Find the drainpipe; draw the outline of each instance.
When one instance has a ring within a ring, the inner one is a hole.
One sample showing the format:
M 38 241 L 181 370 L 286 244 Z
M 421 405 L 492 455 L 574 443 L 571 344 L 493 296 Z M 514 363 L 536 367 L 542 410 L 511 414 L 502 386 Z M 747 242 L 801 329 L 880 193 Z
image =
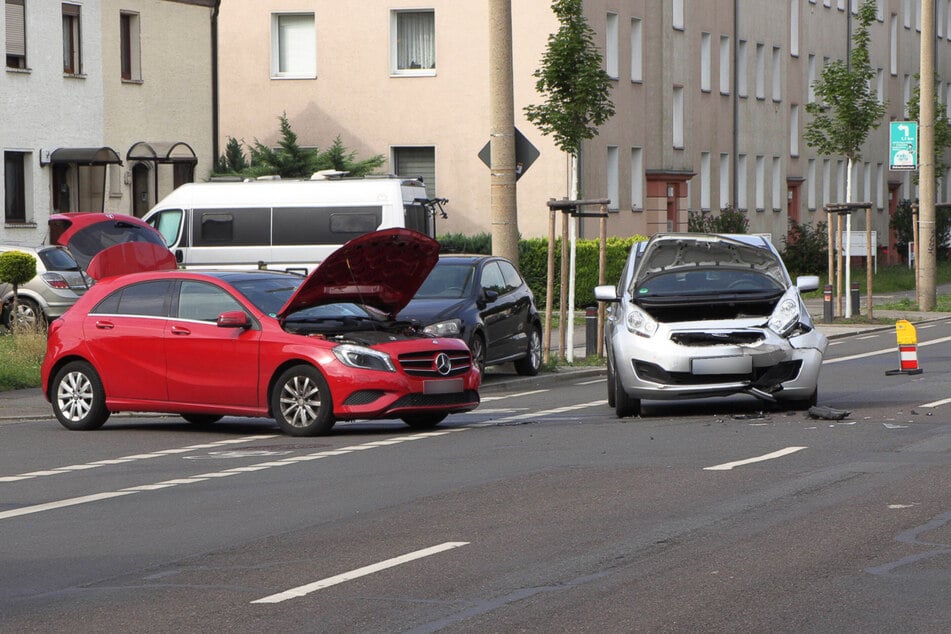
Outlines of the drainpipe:
M 214 169 L 220 154 L 219 149 L 219 104 L 218 81 L 218 17 L 220 9 L 221 0 L 216 0 L 211 19 L 211 70 L 212 78 L 212 128 L 213 158 L 212 169 Z

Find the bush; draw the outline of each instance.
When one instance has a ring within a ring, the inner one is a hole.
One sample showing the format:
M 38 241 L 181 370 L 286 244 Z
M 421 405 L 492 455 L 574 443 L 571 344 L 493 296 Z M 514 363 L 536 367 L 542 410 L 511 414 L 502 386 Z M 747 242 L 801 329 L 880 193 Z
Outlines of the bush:
M 744 234 L 748 233 L 749 223 L 746 213 L 729 206 L 720 210 L 719 216 L 714 216 L 708 211 L 688 211 L 688 231 L 704 233 L 723 233 Z
M 908 252 L 908 244 L 914 241 L 913 224 L 913 201 L 906 199 L 901 199 L 898 204 L 895 212 L 890 221 L 890 228 L 896 232 L 896 247 L 903 258 Z M 948 249 L 944 247 L 951 239 L 951 209 L 944 207 L 938 207 L 935 211 L 935 233 L 936 243 L 942 246 L 936 250 L 936 259 L 941 260 L 948 260 Z
M 828 265 L 828 248 L 827 225 L 826 221 L 821 221 L 814 227 L 809 224 L 800 224 L 793 218 L 789 218 L 789 226 L 787 235 L 784 239 L 785 245 L 782 255 L 784 262 L 792 277 L 799 275 L 821 275 L 827 271 Z

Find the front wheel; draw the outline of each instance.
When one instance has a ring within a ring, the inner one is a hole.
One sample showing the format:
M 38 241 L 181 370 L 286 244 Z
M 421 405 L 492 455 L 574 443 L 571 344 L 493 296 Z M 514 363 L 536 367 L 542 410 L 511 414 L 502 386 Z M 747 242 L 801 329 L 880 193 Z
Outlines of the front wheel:
M 68 429 L 81 431 L 97 429 L 105 423 L 110 414 L 105 403 L 105 394 L 100 377 L 89 363 L 82 361 L 74 361 L 67 364 L 56 373 L 51 386 L 51 398 L 54 414 L 61 424 Z
M 486 353 L 485 346 L 485 342 L 481 334 L 474 334 L 469 344 L 472 358 L 472 365 L 478 369 L 484 376 L 485 368 L 485 357 Z
M 273 415 L 284 433 L 293 436 L 309 436 L 327 434 L 335 424 L 331 394 L 328 384 L 320 372 L 311 365 L 297 365 L 284 371 L 277 380 L 271 395 L 271 409 Z
M 448 415 L 447 413 L 440 412 L 436 413 L 430 413 L 413 415 L 409 415 L 402 418 L 403 422 L 414 429 L 430 429 L 435 427 L 445 419 Z
M 618 376 L 615 374 L 614 380 L 615 390 L 615 412 L 617 417 L 621 418 L 633 416 L 639 416 L 641 412 L 641 400 L 629 396 L 624 389 Z
M 533 376 L 537 375 L 541 367 L 542 359 L 542 340 L 540 328 L 536 326 L 532 326 L 529 338 L 526 356 L 514 362 L 514 366 L 518 374 L 525 376 Z

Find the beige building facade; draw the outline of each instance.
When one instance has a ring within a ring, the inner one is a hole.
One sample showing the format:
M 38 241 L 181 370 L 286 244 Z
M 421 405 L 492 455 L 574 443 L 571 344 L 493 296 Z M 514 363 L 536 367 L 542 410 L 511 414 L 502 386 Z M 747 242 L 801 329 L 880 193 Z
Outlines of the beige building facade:
M 611 235 L 650 234 L 667 230 L 686 230 L 688 214 L 732 207 L 747 212 L 751 231 L 768 233 L 781 245 L 789 218 L 812 224 L 826 220 L 823 205 L 846 201 L 844 157 L 821 157 L 802 141 L 813 84 L 828 61 L 845 58 L 859 2 L 852 0 L 586 0 L 583 5 L 610 74 L 616 114 L 581 152 L 581 197 L 611 199 L 608 230 Z M 349 3 L 346 13 L 332 0 L 228 0 L 220 13 L 220 148 L 228 138 L 277 144 L 279 116 L 285 112 L 302 145 L 326 149 L 337 136 L 361 157 L 383 154 L 387 171 L 404 176 L 423 175 L 432 194 L 447 198 L 449 217 L 437 227 L 439 232 L 489 232 L 489 171 L 477 155 L 489 139 L 488 4 L 442 0 Z M 888 106 L 880 127 L 872 132 L 853 171 L 853 200 L 873 203 L 872 224 L 886 244 L 889 214 L 899 199 L 917 195 L 908 173 L 888 170 L 888 121 L 901 119 L 920 64 L 920 0 L 878 0 L 879 19 L 871 27 L 874 86 Z M 548 234 L 548 200 L 568 195 L 568 159 L 524 117 L 524 107 L 540 101 L 534 78 L 550 34 L 559 26 L 547 2 L 512 2 L 515 126 L 541 153 L 518 181 L 518 224 L 523 237 Z M 942 108 L 951 103 L 951 7 L 947 0 L 936 0 L 936 60 Z M 596 221 L 587 221 L 581 235 L 596 235 Z M 937 190 L 939 201 L 949 197 L 945 177 Z M 855 229 L 864 228 L 865 217 L 855 217 Z

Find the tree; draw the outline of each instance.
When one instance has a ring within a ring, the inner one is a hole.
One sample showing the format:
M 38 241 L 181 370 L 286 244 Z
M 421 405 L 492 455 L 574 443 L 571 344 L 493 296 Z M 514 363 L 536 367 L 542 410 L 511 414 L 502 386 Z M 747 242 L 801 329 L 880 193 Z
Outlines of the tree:
M 577 189 L 577 162 L 582 142 L 597 135 L 598 128 L 615 114 L 615 110 L 609 96 L 611 79 L 603 69 L 603 59 L 594 41 L 594 33 L 583 16 L 581 0 L 553 0 L 552 9 L 560 23 L 559 30 L 549 36 L 546 50 L 539 68 L 532 74 L 537 80 L 535 90 L 546 99 L 543 104 L 526 106 L 524 110 L 527 119 L 537 126 L 543 134 L 552 136 L 557 147 L 572 157 L 572 192 Z
M 941 106 L 937 90 L 934 94 L 934 152 L 935 178 L 939 180 L 945 173 L 948 166 L 943 157 L 944 151 L 951 146 L 951 121 L 948 117 L 945 108 Z M 906 105 L 906 110 L 910 119 L 918 121 L 920 117 L 920 74 L 915 73 L 916 85 L 913 92 Z M 912 175 L 914 183 L 918 185 L 919 173 L 916 169 Z M 934 86 L 940 85 L 939 78 L 936 73 Z
M 11 323 L 15 326 L 18 322 L 16 318 L 18 307 L 18 287 L 32 279 L 36 274 L 36 260 L 32 255 L 19 251 L 12 250 L 0 253 L 0 282 L 11 284 L 13 289 L 13 299 L 10 307 Z M 15 328 L 11 331 L 16 333 Z
M 749 223 L 746 213 L 729 206 L 722 209 L 719 215 L 714 216 L 708 211 L 688 212 L 688 232 L 747 234 L 749 229 Z
M 240 174 L 248 169 L 248 163 L 240 142 L 233 137 L 228 136 L 225 153 L 220 157 L 215 171 L 219 174 Z
M 367 159 L 357 160 L 355 151 L 348 152 L 338 135 L 329 149 L 319 155 L 318 160 L 321 169 L 332 169 L 346 172 L 351 176 L 362 176 L 372 173 L 377 168 L 384 164 L 386 158 L 382 155 L 376 155 Z

